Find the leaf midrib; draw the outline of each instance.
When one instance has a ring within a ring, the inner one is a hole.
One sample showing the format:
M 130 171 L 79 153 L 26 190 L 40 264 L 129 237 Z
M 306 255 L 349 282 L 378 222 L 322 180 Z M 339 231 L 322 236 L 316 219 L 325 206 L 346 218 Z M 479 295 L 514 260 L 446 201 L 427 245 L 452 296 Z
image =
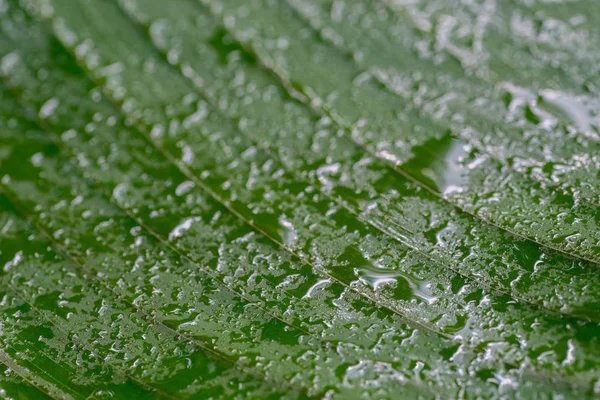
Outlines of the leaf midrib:
M 0 349 L 0 363 L 6 366 L 23 378 L 27 382 L 46 394 L 51 397 L 72 400 L 76 399 L 75 398 L 56 387 L 51 383 L 44 380 L 44 379 L 37 376 L 33 376 L 27 368 L 19 365 L 18 362 L 5 353 L 4 349 Z M 64 387 L 73 393 L 72 389 Z M 56 383 L 60 383 L 55 381 Z

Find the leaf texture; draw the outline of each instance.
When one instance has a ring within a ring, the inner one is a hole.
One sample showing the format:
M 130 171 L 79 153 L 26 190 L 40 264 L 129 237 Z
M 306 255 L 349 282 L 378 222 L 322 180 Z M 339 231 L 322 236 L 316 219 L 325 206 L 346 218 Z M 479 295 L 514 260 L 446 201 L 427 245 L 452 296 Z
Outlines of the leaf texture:
M 598 176 L 598 121 L 594 115 L 598 42 L 595 12 L 580 21 L 580 11 L 549 4 L 533 7 L 520 2 L 473 4 L 451 1 L 400 5 L 386 1 L 338 0 L 238 1 L 160 0 L 9 0 L 0 11 L 0 123 L 2 302 L 0 392 L 59 398 L 531 398 L 590 398 L 599 393 L 600 333 Z M 582 43 L 580 48 L 567 47 L 558 32 Z M 537 20 L 535 35 L 524 29 Z

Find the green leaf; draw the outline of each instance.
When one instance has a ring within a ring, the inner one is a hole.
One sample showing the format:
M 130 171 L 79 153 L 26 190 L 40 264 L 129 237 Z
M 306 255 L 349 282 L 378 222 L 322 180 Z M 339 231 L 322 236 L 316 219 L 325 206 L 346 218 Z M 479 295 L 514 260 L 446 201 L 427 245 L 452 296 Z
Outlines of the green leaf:
M 62 398 L 121 397 L 194 398 L 422 398 L 449 397 L 514 398 L 591 397 L 598 392 L 600 367 L 599 218 L 596 203 L 597 160 L 587 152 L 597 147 L 598 124 L 593 116 L 597 30 L 587 21 L 578 25 L 548 4 L 536 15 L 524 4 L 502 5 L 494 12 L 452 2 L 399 8 L 389 2 L 288 0 L 235 1 L 153 0 L 10 0 L 0 11 L 0 141 L 1 193 L 0 201 L 2 318 L 0 363 L 5 366 L 8 389 Z M 592 54 L 537 37 L 524 38 L 508 20 L 545 17 L 574 34 L 589 33 L 582 46 Z M 566 53 L 575 64 L 548 69 L 537 57 L 561 58 Z M 457 32 L 457 23 L 472 30 Z

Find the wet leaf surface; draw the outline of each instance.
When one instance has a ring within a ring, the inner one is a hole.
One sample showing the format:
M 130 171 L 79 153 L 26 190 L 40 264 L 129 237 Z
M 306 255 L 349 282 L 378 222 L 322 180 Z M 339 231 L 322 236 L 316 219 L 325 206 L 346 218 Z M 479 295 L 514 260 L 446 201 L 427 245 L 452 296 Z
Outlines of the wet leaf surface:
M 0 3 L 0 266 L 0 395 L 10 398 L 462 398 L 592 398 L 600 394 L 600 257 L 598 73 L 600 15 L 590 2 L 579 0 L 569 7 L 555 2 L 299 0 L 173 0 L 167 6 L 161 0 L 10 0 Z

